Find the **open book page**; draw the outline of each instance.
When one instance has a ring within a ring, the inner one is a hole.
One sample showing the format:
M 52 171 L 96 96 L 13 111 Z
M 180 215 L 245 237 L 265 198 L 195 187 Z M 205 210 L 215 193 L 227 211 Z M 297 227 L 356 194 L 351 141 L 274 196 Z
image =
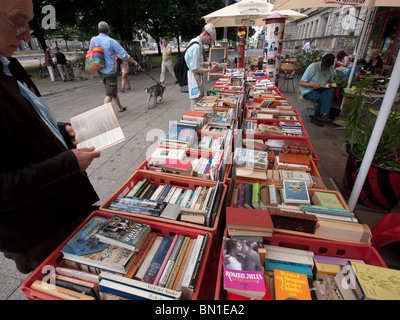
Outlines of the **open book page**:
M 104 105 L 100 106 L 74 117 L 70 120 L 71 124 L 75 131 L 76 135 L 76 140 L 78 143 L 77 148 L 82 148 L 95 146 L 95 150 L 99 151 L 125 140 L 125 138 L 111 103 L 109 103 Z

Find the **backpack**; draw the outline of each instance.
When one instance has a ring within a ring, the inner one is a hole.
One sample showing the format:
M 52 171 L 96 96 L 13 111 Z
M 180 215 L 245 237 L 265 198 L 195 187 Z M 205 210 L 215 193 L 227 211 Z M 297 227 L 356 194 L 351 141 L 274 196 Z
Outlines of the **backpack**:
M 177 62 L 174 66 L 174 73 L 180 86 L 183 87 L 188 85 L 188 80 L 187 76 L 188 68 L 185 59 L 185 55 L 188 49 L 191 45 L 196 44 L 200 45 L 199 43 L 194 41 L 187 47 L 184 53 L 180 58 L 179 56 Z

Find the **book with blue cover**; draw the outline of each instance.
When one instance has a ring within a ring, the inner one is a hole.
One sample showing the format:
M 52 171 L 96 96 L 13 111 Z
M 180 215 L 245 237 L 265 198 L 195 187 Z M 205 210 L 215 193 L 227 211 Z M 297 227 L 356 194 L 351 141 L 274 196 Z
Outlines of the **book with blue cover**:
M 306 182 L 304 181 L 283 180 L 283 192 L 284 202 L 287 204 L 310 204 L 310 199 Z
M 158 249 L 151 262 L 149 267 L 146 272 L 144 276 L 143 281 L 147 283 L 153 283 L 161 267 L 165 257 L 171 245 L 174 238 L 173 236 L 165 235 Z
M 96 233 L 103 224 L 109 221 L 108 219 L 101 217 L 94 217 L 86 223 L 67 243 L 60 251 L 63 255 L 64 259 L 94 267 L 123 274 L 127 272 L 133 259 L 131 259 L 134 255 L 134 251 L 116 245 L 112 245 L 102 242 L 96 237 Z

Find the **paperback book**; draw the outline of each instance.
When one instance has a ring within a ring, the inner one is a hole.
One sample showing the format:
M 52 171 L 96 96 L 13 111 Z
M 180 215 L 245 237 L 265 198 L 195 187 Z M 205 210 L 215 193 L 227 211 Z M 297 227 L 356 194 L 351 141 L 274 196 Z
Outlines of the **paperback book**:
M 115 215 L 99 229 L 96 233 L 96 237 L 100 239 L 101 241 L 106 243 L 113 244 L 135 251 L 139 251 L 145 241 L 150 233 L 151 229 L 150 225 L 138 222 L 121 216 Z
M 223 243 L 223 262 L 224 260 L 223 271 L 224 289 L 231 293 L 242 295 L 254 299 L 262 299 L 265 295 L 267 289 L 265 279 L 260 260 L 257 242 L 226 238 L 224 236 Z

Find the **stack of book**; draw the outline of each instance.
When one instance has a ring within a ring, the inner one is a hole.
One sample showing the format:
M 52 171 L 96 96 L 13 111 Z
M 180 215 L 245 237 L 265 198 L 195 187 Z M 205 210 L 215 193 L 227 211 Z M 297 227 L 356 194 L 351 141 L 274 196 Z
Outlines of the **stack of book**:
M 207 122 L 207 124 L 211 127 L 231 128 L 233 123 L 233 117 L 235 109 L 231 108 L 227 109 L 229 110 L 223 111 L 215 111 L 214 115 L 208 117 Z
M 300 122 L 293 122 L 281 121 L 279 122 L 280 128 L 281 128 L 283 133 L 287 135 L 302 136 L 303 134 L 302 126 Z
M 150 183 L 146 178 L 137 182 L 127 194 L 118 196 L 109 206 L 108 210 L 145 215 L 163 218 L 171 220 L 176 220 L 199 224 L 209 227 L 213 227 L 218 210 L 222 195 L 223 186 L 217 181 L 216 185 L 212 187 L 196 187 L 194 190 L 177 186 L 171 184 L 155 185 Z M 137 188 L 145 190 L 141 194 L 136 192 Z
M 279 153 L 275 158 L 274 166 L 275 170 L 288 170 L 307 171 L 311 171 L 311 167 L 310 160 L 309 156 L 301 154 L 291 154 Z
M 159 166 L 163 164 L 167 159 L 178 162 L 180 160 L 184 160 L 186 157 L 186 149 L 178 149 L 162 147 L 157 147 L 153 152 L 149 158 L 148 163 L 149 166 Z
M 249 149 L 240 148 L 236 148 L 234 152 L 234 165 L 241 167 L 246 167 L 258 170 L 266 171 L 268 168 L 268 154 L 267 152 Z
M 247 239 L 250 239 L 253 237 L 271 237 L 273 232 L 273 224 L 270 216 L 268 211 L 264 210 L 247 210 L 238 208 L 228 207 L 226 210 L 226 227 L 227 227 L 229 236 L 233 237 L 237 236 L 242 237 L 251 237 Z
M 194 111 L 198 111 L 208 113 L 213 113 L 214 111 L 214 109 L 217 103 L 217 97 L 215 96 L 204 96 L 194 107 Z
M 65 266 L 57 267 L 51 283 L 36 280 L 30 288 L 62 299 L 85 300 L 99 299 L 104 300 L 128 299 L 151 300 L 166 300 L 191 299 L 199 275 L 200 267 L 204 258 L 209 234 L 199 235 L 192 238 L 184 235 L 161 235 L 152 231 L 150 226 L 124 217 L 116 216 L 109 219 L 95 215 L 68 242 L 61 250 Z M 132 250 L 125 248 L 129 246 Z
M 198 138 L 196 129 L 184 127 L 185 126 L 172 125 L 169 130 L 169 133 L 166 134 L 160 139 L 159 146 L 173 148 L 188 148 L 193 146 L 197 146 Z

